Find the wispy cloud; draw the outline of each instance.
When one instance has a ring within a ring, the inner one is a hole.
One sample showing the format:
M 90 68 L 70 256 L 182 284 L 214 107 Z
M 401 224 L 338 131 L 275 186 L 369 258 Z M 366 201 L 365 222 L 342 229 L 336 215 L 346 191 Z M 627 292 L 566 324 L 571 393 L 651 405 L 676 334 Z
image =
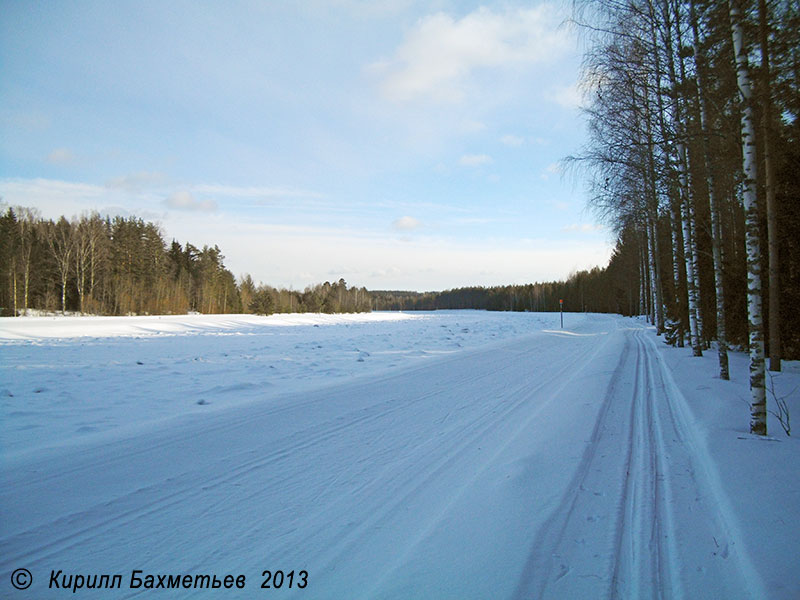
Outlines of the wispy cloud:
M 404 216 L 395 220 L 392 225 L 395 230 L 402 231 L 411 231 L 419 228 L 421 225 L 420 221 L 413 217 L 409 216 Z
M 512 147 L 517 147 L 522 146 L 525 140 L 522 137 L 510 134 L 508 134 L 501 137 L 500 140 L 504 145 Z
M 561 175 L 563 171 L 559 163 L 550 163 L 544 170 L 540 175 L 541 179 L 546 181 L 549 180 L 551 176 L 557 175 Z
M 213 200 L 198 200 L 189 192 L 184 190 L 176 192 L 169 196 L 164 202 L 167 207 L 172 209 L 193 211 L 212 212 L 217 209 L 217 203 Z
M 564 108 L 571 109 L 577 109 L 582 105 L 583 97 L 581 90 L 577 84 L 566 86 L 551 89 L 547 95 L 549 99 Z
M 234 198 L 266 199 L 271 198 L 323 198 L 324 194 L 317 192 L 300 188 L 280 187 L 240 186 L 235 186 L 216 184 L 200 184 L 191 186 L 192 191 L 199 194 L 205 194 L 222 196 Z
M 45 114 L 37 111 L 0 109 L 0 123 L 7 127 L 17 128 L 27 132 L 37 132 L 47 130 L 51 125 L 51 118 Z
M 52 164 L 63 166 L 75 163 L 76 157 L 74 153 L 68 148 L 58 148 L 51 151 L 47 157 L 47 161 Z
M 554 25 L 554 16 L 551 8 L 544 4 L 533 8 L 496 12 L 483 7 L 459 19 L 441 12 L 420 19 L 409 33 L 390 59 L 373 63 L 368 69 L 380 78 L 380 88 L 385 97 L 396 102 L 407 102 L 421 99 L 444 103 L 457 103 L 464 100 L 470 78 L 479 69 L 496 69 L 531 63 L 555 61 L 566 46 L 566 34 Z
M 562 200 L 556 200 L 551 202 L 552 207 L 559 211 L 565 211 L 569 210 L 571 206 L 569 202 L 566 202 Z
M 589 236 L 568 240 L 510 240 L 485 238 L 465 240 L 433 236 L 418 236 L 411 245 L 405 237 L 338 229 L 289 229 L 265 224 L 227 225 L 227 217 L 213 222 L 197 214 L 189 218 L 200 221 L 209 233 L 205 236 L 196 231 L 190 239 L 211 239 L 225 250 L 226 263 L 235 273 L 250 272 L 256 279 L 279 285 L 300 287 L 346 274 L 349 282 L 373 289 L 442 289 L 471 285 L 495 285 L 518 281 L 544 281 L 562 278 L 570 271 L 607 263 L 610 249 L 605 240 L 597 240 Z M 273 260 L 276 255 L 286 257 L 282 262 Z M 325 261 L 319 261 L 318 256 L 325 256 Z
M 92 184 L 70 182 L 58 180 L 39 178 L 34 179 L 12 178 L 0 179 L 0 192 L 6 201 L 11 203 L 29 206 L 44 202 L 47 198 L 52 198 L 55 203 L 73 199 L 83 199 L 93 201 L 103 196 L 103 188 Z
M 34 207 L 40 210 L 45 218 L 57 218 L 62 215 L 68 217 L 95 211 L 103 215 L 112 215 L 129 216 L 134 214 L 139 217 L 154 220 L 160 219 L 162 215 L 150 209 L 157 207 L 157 202 L 150 204 L 145 194 L 93 184 L 41 178 L 32 179 L 16 178 L 0 178 L 0 196 L 11 205 Z
M 459 160 L 459 164 L 463 166 L 470 167 L 476 167 L 484 165 L 491 164 L 493 160 L 490 155 L 483 154 L 472 154 L 468 155 L 463 155 Z
M 359 19 L 367 19 L 392 17 L 400 13 L 416 3 L 416 0 L 305 0 L 296 4 L 298 9 L 306 11 L 318 17 L 323 11 L 327 11 L 334 16 L 340 16 L 343 11 L 347 11 Z
M 165 174 L 157 172 L 142 171 L 139 172 L 113 178 L 106 182 L 106 186 L 113 189 L 117 189 L 134 192 L 138 192 L 150 188 L 164 185 L 169 180 Z
M 154 171 L 141 171 L 112 178 L 101 185 L 90 183 L 79 183 L 42 178 L 36 179 L 8 178 L 0 180 L 0 193 L 6 202 L 28 206 L 54 207 L 60 213 L 78 213 L 84 210 L 97 210 L 102 204 L 128 205 L 142 217 L 147 210 L 151 214 L 160 208 L 167 208 L 184 211 L 212 212 L 237 200 L 251 200 L 253 204 L 279 202 L 298 209 L 298 201 L 303 200 L 303 207 L 310 211 L 319 207 L 325 198 L 324 194 L 304 189 L 285 186 L 236 186 L 216 184 L 206 184 L 176 183 L 166 174 Z
M 562 228 L 562 231 L 569 232 L 591 233 L 603 230 L 604 226 L 601 224 L 583 224 L 573 223 Z

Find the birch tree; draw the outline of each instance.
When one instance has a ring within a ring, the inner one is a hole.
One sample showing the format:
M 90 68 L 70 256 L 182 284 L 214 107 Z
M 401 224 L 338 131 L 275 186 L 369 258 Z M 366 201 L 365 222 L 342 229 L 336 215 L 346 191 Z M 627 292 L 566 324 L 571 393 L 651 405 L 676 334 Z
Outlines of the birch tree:
M 773 126 L 769 47 L 769 18 L 766 0 L 759 0 L 759 37 L 761 57 L 761 91 L 764 180 L 766 203 L 768 239 L 769 306 L 769 370 L 780 371 L 781 367 L 779 264 L 779 253 L 773 148 Z
M 712 228 L 711 234 L 715 289 L 717 331 L 716 332 L 720 379 L 729 380 L 729 368 L 726 325 L 725 298 L 722 265 L 722 235 L 719 202 L 714 184 L 709 135 L 707 100 L 705 94 L 705 70 L 699 50 L 700 36 L 694 0 L 690 0 L 690 24 L 692 31 L 692 53 L 696 75 L 695 100 L 700 118 L 700 133 L 702 145 L 703 162 Z
M 661 3 L 660 19 L 664 22 L 664 33 L 662 37 L 665 49 L 666 65 L 666 73 L 673 105 L 677 154 L 676 164 L 679 193 L 679 201 L 683 238 L 683 249 L 687 282 L 687 296 L 691 343 L 694 356 L 702 356 L 702 323 L 699 299 L 700 277 L 698 260 L 697 223 L 693 193 L 692 171 L 687 148 L 689 115 L 684 100 L 678 90 L 682 89 L 685 78 L 680 57 L 675 55 L 674 46 L 680 47 L 680 37 L 673 41 L 673 26 L 678 28 L 679 24 L 673 22 L 673 15 L 669 4 L 666 0 Z M 678 69 L 675 64 L 676 60 L 682 66 Z M 675 22 L 680 15 L 675 14 Z
M 740 99 L 742 164 L 744 175 L 742 194 L 744 208 L 747 274 L 747 304 L 750 365 L 751 414 L 750 429 L 752 434 L 767 435 L 764 345 L 763 336 L 761 266 L 758 199 L 756 190 L 757 178 L 755 127 L 751 99 L 752 95 L 747 48 L 744 40 L 743 17 L 738 0 L 729 0 L 729 10 L 739 95 Z
M 68 281 L 71 270 L 72 260 L 75 247 L 75 239 L 73 227 L 63 216 L 56 223 L 50 222 L 47 223 L 45 229 L 46 240 L 59 277 L 61 293 L 61 310 L 63 314 L 66 310 L 66 293 Z
M 22 306 L 23 314 L 27 313 L 30 303 L 30 287 L 31 273 L 33 262 L 33 253 L 36 241 L 37 220 L 39 216 L 36 210 L 21 207 L 17 209 L 19 234 L 18 261 L 23 283 L 23 302 Z

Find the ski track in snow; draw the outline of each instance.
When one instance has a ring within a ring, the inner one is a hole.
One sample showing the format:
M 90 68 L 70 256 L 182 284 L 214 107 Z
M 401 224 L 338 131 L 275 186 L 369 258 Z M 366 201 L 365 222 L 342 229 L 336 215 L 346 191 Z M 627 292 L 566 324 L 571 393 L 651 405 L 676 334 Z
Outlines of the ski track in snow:
M 735 518 L 721 509 L 729 504 L 715 478 L 704 473 L 708 463 L 698 466 L 699 443 L 685 415 L 684 401 L 644 329 L 634 329 L 629 332 L 582 461 L 555 512 L 547 518 L 538 535 L 514 598 L 763 598 L 767 596 L 731 521 Z M 681 507 L 680 523 L 675 514 L 675 506 Z
M 34 572 L 36 597 L 58 597 L 66 592 L 45 587 L 49 572 L 123 574 L 123 590 L 103 591 L 103 598 L 149 597 L 159 591 L 126 589 L 129 572 L 247 574 L 247 589 L 217 593 L 231 597 L 362 598 L 644 598 L 729 599 L 770 597 L 703 435 L 650 330 L 627 318 L 592 316 L 577 319 L 569 331 L 551 330 L 545 318 L 538 331 L 526 334 L 504 324 L 507 339 L 415 363 L 405 342 L 388 330 L 380 348 L 405 355 L 403 369 L 379 369 L 356 379 L 333 378 L 329 384 L 168 420 L 159 425 L 110 429 L 107 435 L 63 441 L 57 428 L 58 445 L 7 454 L 2 464 L 0 597 L 13 569 L 23 566 Z M 259 590 L 262 570 L 309 571 L 309 588 Z M 440 316 L 448 345 L 460 320 L 492 341 L 491 328 L 474 315 Z M 169 597 L 215 597 L 212 590 L 180 590 Z M 290 340 L 299 353 L 318 343 L 303 337 Z M 436 318 L 413 331 L 441 327 Z M 241 375 L 235 388 L 253 391 Z M 218 379 L 219 395 L 231 385 Z

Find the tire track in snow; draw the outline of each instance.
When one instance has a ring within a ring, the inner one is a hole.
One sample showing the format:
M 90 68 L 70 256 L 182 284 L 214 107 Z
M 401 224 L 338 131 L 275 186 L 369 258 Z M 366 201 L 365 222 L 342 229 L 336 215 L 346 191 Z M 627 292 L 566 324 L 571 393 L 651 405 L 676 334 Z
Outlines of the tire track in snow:
M 307 537 L 315 540 L 316 545 L 326 549 L 323 558 L 317 560 L 319 574 L 337 571 L 337 565 L 346 564 L 353 553 L 362 550 L 362 546 L 374 540 L 375 532 L 387 528 L 422 497 L 451 470 L 460 471 L 457 464 L 470 459 L 479 442 L 492 432 L 512 422 L 518 431 L 543 408 L 542 402 L 521 416 L 522 420 L 515 421 L 511 418 L 533 400 L 541 400 L 541 392 L 554 386 L 559 389 L 587 365 L 607 344 L 609 336 L 605 336 L 602 342 L 595 344 L 581 344 L 567 356 L 558 368 L 532 386 L 528 380 L 514 378 L 515 384 L 495 393 L 511 400 L 504 404 L 486 403 L 485 410 L 454 426 L 444 435 L 437 438 L 434 446 L 422 452 L 417 449 L 407 457 L 406 466 L 392 465 L 391 483 L 401 493 L 386 504 L 383 489 L 372 498 L 366 497 L 361 501 L 373 504 L 369 519 L 357 524 L 342 535 L 323 527 L 308 533 Z M 383 579 L 391 573 L 447 512 L 449 507 L 501 450 L 482 454 L 480 463 L 474 463 L 472 480 L 460 481 L 457 489 L 446 489 L 435 501 L 435 506 L 425 506 L 428 519 L 421 522 L 414 518 L 413 528 L 406 531 L 402 540 L 394 540 L 395 558 L 374 581 L 371 588 L 379 588 Z M 322 507 L 320 513 L 311 517 L 310 522 L 339 522 L 349 509 L 350 498 L 343 498 L 338 502 Z M 276 554 L 281 555 L 290 551 L 291 541 L 286 547 L 276 547 Z M 468 394 L 474 386 L 459 384 L 459 389 Z M 557 390 L 547 396 L 549 401 L 558 396 Z M 448 395 L 459 395 L 459 390 L 449 389 Z M 357 597 L 371 598 L 371 594 L 358 593 Z M 352 581 L 341 584 L 356 589 Z
M 573 571 L 577 562 L 586 560 L 587 548 L 583 528 L 588 526 L 595 530 L 600 524 L 596 519 L 600 512 L 585 504 L 594 502 L 604 493 L 596 478 L 601 469 L 597 463 L 604 462 L 611 450 L 606 447 L 607 441 L 618 436 L 617 429 L 628 429 L 627 437 L 630 441 L 632 425 L 632 411 L 621 411 L 630 413 L 627 422 L 619 420 L 620 412 L 615 401 L 623 386 L 624 369 L 627 365 L 631 351 L 631 341 L 626 339 L 620 359 L 613 373 L 593 430 L 578 467 L 555 511 L 543 524 L 536 536 L 514 597 L 519 600 L 544 597 L 552 586 Z M 575 544 L 579 546 L 581 556 L 572 561 L 564 561 L 564 545 Z M 630 465 L 632 445 L 629 441 L 626 464 Z M 591 575 L 587 573 L 580 573 L 576 576 L 585 582 Z M 593 557 L 589 556 L 589 564 L 594 563 Z M 589 585 L 582 587 L 590 589 L 595 586 Z M 591 493 L 590 499 L 583 497 Z
M 40 564 L 98 540 L 115 538 L 114 534 L 167 511 L 178 509 L 197 495 L 198 491 L 212 489 L 246 479 L 255 471 L 280 462 L 298 452 L 324 447 L 325 443 L 343 436 L 349 431 L 363 431 L 374 423 L 390 421 L 395 413 L 408 413 L 444 391 L 424 390 L 424 393 L 383 401 L 366 407 L 367 414 L 355 416 L 351 413 L 337 413 L 337 418 L 293 433 L 289 444 L 280 444 L 279 448 L 261 454 L 261 448 L 227 456 L 223 459 L 233 464 L 219 469 L 208 469 L 209 465 L 198 465 L 191 471 L 181 472 L 79 512 L 69 514 L 36 528 L 22 531 L 3 540 L 7 551 L 0 566 L 0 573 L 22 561 L 31 564 Z M 508 395 L 522 399 L 500 410 L 489 403 L 469 422 L 449 431 L 450 450 L 462 449 L 501 421 L 527 399 L 521 392 L 530 390 L 529 384 L 514 377 L 515 385 Z M 238 428 L 252 423 L 254 418 L 266 420 L 279 412 L 301 409 L 305 412 L 330 395 L 352 388 L 352 384 L 331 392 L 323 391 L 314 395 L 317 399 L 275 409 L 259 409 L 247 417 L 236 416 L 228 422 L 215 424 L 201 433 L 235 435 Z M 90 463 L 91 470 L 115 468 L 117 464 L 163 453 L 169 456 L 171 447 L 183 445 L 197 432 L 190 431 L 175 438 L 166 439 L 131 453 L 115 455 Z M 539 389 L 553 381 L 563 377 L 576 362 L 587 362 L 586 357 L 598 351 L 591 343 L 577 346 L 566 356 L 561 368 L 553 372 L 548 379 L 540 381 L 535 389 Z M 473 372 L 473 376 L 459 382 L 464 389 L 473 388 L 486 378 L 502 378 L 504 372 L 514 367 L 514 360 L 497 361 L 496 367 Z M 77 478 L 86 474 L 86 467 L 76 467 L 28 481 L 29 485 L 51 486 L 57 478 Z M 417 480 L 419 489 L 429 482 L 433 472 L 440 472 L 454 459 L 449 458 L 421 478 L 418 464 L 408 462 L 408 476 Z M 378 384 L 402 380 L 405 374 L 380 378 Z M 343 509 L 350 498 L 343 498 L 341 502 Z M 450 361 L 442 360 L 438 366 L 446 365 Z M 374 382 L 357 386 L 375 386 Z M 14 548 L 21 549 L 15 553 L 8 551 Z M 203 510 L 213 510 L 214 504 Z M 216 505 L 226 501 L 223 497 Z M 206 473 L 218 474 L 210 477 Z
M 173 493 L 163 495 L 164 481 L 159 481 L 149 486 L 137 489 L 121 497 L 78 513 L 73 513 L 32 531 L 23 531 L 4 540 L 4 545 L 8 548 L 16 546 L 32 546 L 36 549 L 13 556 L 4 555 L 0 571 L 22 561 L 43 561 L 80 545 L 91 539 L 107 535 L 109 530 L 124 527 L 140 519 L 181 504 L 200 489 L 209 489 L 241 479 L 251 472 L 268 466 L 302 450 L 319 445 L 352 428 L 360 428 L 372 421 L 385 419 L 395 412 L 408 410 L 411 404 L 420 404 L 436 394 L 428 393 L 415 398 L 408 404 L 397 403 L 392 400 L 368 407 L 369 414 L 336 422 L 332 425 L 326 421 L 320 432 L 311 427 L 296 434 L 301 440 L 262 456 L 255 451 L 247 452 L 255 457 L 240 462 L 234 467 L 221 470 L 222 475 L 185 484 Z M 53 539 L 53 529 L 69 528 L 71 522 L 84 523 L 92 523 Z M 84 468 L 75 468 L 57 476 L 79 477 Z M 159 450 L 164 450 L 177 442 L 173 440 L 154 446 Z M 154 500 L 142 503 L 138 498 L 142 495 L 157 496 Z M 489 374 L 480 374 L 470 379 L 469 383 L 473 384 Z M 178 475 L 182 481 L 188 476 L 195 476 L 196 470 Z M 31 543 L 31 536 L 39 536 L 47 541 Z M 38 482 L 50 481 L 56 477 L 49 475 Z M 118 510 L 128 502 L 134 508 Z M 98 511 L 107 515 L 98 519 Z M 235 426 L 241 426 L 242 422 L 237 420 Z M 149 451 L 141 450 L 138 455 Z
M 764 598 L 758 575 L 744 552 L 734 552 L 732 548 L 742 549 L 731 509 L 718 510 L 729 505 L 719 484 L 711 475 L 714 467 L 692 428 L 683 406 L 685 402 L 658 355 L 658 350 L 644 328 L 626 331 L 626 344 L 606 394 L 591 437 L 575 473 L 558 506 L 539 529 L 515 594 L 516 599 L 545 598 Z

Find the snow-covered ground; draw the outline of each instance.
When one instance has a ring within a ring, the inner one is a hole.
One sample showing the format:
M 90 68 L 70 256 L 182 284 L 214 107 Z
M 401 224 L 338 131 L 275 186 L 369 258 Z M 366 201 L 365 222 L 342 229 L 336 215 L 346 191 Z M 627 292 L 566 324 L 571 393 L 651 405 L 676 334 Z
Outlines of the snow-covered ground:
M 540 329 L 559 327 L 558 314 L 525 314 L 509 320 L 499 313 L 456 311 L 434 313 L 294 314 L 263 317 L 251 315 L 194 315 L 135 317 L 33 317 L 0 319 L 0 398 L 5 424 L 0 430 L 0 446 L 6 454 L 29 451 L 38 447 L 82 443 L 91 437 L 119 435 L 118 429 L 129 431 L 193 413 L 204 414 L 251 401 L 260 402 L 342 382 L 371 377 L 472 348 L 481 348 Z
M 565 315 L 565 330 L 559 330 L 558 315 L 454 311 L 411 314 L 123 317 L 32 317 L 0 320 L 0 448 L 2 452 L 0 597 L 23 597 L 9 584 L 15 569 L 27 568 L 34 578 L 29 592 L 40 598 L 63 596 L 64 590 L 47 588 L 51 575 L 121 574 L 122 590 L 78 590 L 75 596 L 118 598 L 154 594 L 169 597 L 430 598 L 800 598 L 800 447 L 771 417 L 768 441 L 748 435 L 747 357 L 732 354 L 732 382 L 718 380 L 713 352 L 697 360 L 689 350 L 668 348 L 639 320 L 603 315 Z M 245 589 L 130 590 L 133 569 L 149 574 L 246 575 Z M 800 412 L 800 363 L 792 362 L 774 380 L 775 392 L 788 400 L 790 411 Z M 284 573 L 281 589 L 261 589 L 265 569 Z

